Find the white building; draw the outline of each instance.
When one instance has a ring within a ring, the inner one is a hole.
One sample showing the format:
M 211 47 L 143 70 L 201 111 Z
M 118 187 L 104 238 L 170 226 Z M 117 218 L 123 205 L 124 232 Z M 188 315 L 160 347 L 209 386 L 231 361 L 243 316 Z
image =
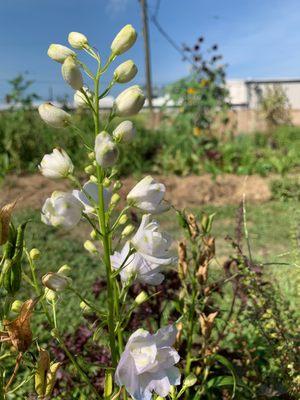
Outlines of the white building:
M 272 87 L 275 85 L 281 86 L 287 95 L 291 108 L 295 110 L 300 109 L 300 79 L 281 78 L 277 79 L 250 79 L 242 80 L 238 79 L 234 80 L 228 80 L 227 85 L 230 95 L 230 102 L 234 108 L 248 108 L 253 109 L 257 108 L 260 98 L 265 92 L 267 87 Z

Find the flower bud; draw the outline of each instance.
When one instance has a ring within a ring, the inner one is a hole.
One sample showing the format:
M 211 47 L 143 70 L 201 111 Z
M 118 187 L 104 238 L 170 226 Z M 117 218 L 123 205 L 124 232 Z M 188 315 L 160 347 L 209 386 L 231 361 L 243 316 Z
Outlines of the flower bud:
M 118 193 L 114 193 L 111 199 L 111 203 L 110 201 L 111 206 L 115 206 L 120 200 L 121 199 L 119 194 Z
M 113 188 L 114 192 L 115 191 L 119 190 L 122 186 L 121 180 L 120 182 L 119 180 L 115 182 Z
M 95 229 L 93 229 L 90 234 L 90 236 L 92 240 L 96 240 L 98 236 L 98 235 Z
M 65 276 L 69 276 L 71 272 L 71 270 L 72 270 L 70 266 L 66 264 L 64 264 L 64 265 L 60 267 L 57 273 Z
M 142 292 L 138 294 L 139 295 L 135 298 L 134 302 L 138 305 L 140 305 L 146 301 L 147 301 L 148 297 L 147 293 L 144 291 L 142 291 Z
M 44 286 L 54 291 L 62 291 L 68 287 L 70 283 L 70 279 L 65 276 L 61 274 L 50 272 L 48 273 L 42 277 L 42 282 Z
M 85 173 L 89 174 L 90 176 L 94 171 L 95 169 L 93 165 L 91 164 L 89 165 L 84 168 Z
M 124 237 L 131 235 L 134 232 L 135 228 L 132 224 L 128 225 L 124 228 L 124 229 L 121 234 L 123 238 Z
M 125 214 L 121 216 L 119 220 L 119 225 L 125 225 L 123 224 L 127 223 L 128 219 L 127 214 L 126 216 Z
M 80 304 L 80 308 L 82 309 L 83 313 L 88 313 L 92 311 L 90 307 L 83 301 L 81 301 Z
M 82 88 L 83 86 L 83 78 L 79 68 L 74 58 L 75 57 L 70 56 L 68 57 L 67 57 L 62 66 L 62 74 L 64 79 L 74 90 L 78 90 Z
M 62 63 L 63 63 L 68 56 L 76 57 L 76 55 L 74 51 L 65 46 L 58 44 L 51 44 L 48 49 L 47 53 L 50 58 L 57 62 Z
M 98 178 L 96 176 L 92 175 L 90 177 L 90 182 L 97 183 L 98 183 Z
M 145 101 L 145 97 L 141 89 L 138 85 L 135 85 L 130 87 L 125 90 L 115 99 L 114 106 L 114 110 L 117 116 L 122 117 L 127 117 L 132 116 L 136 114 L 141 110 L 143 106 Z
M 77 32 L 70 32 L 68 36 L 68 41 L 71 46 L 76 49 L 82 49 L 88 45 L 88 40 L 86 36 L 81 33 Z
M 33 248 L 29 253 L 30 258 L 33 260 L 35 260 L 39 258 L 40 256 L 40 252 L 37 248 Z
M 197 381 L 197 377 L 192 373 L 191 373 L 184 379 L 183 383 L 183 387 L 186 388 L 191 387 L 195 385 Z
M 95 142 L 95 150 L 96 160 L 97 162 L 100 166 L 105 168 L 110 167 L 116 163 L 119 154 L 118 149 L 116 145 L 113 141 L 110 136 L 107 132 L 103 131 L 97 135 Z
M 113 136 L 116 141 L 119 142 L 129 142 L 134 138 L 136 131 L 132 122 L 133 121 L 122 121 L 116 128 L 113 132 Z
M 88 158 L 91 160 L 95 160 L 95 152 L 92 152 L 88 153 Z
M 79 90 L 77 90 L 74 94 L 74 103 L 75 107 L 79 108 L 81 107 L 83 108 L 88 106 L 88 102 L 86 99 L 86 98 L 83 93 Z M 88 98 L 92 100 L 93 95 L 92 94 L 88 87 L 84 86 L 83 85 L 82 89 L 85 93 Z
M 98 251 L 95 245 L 90 240 L 86 240 L 84 243 L 84 247 L 90 254 L 94 254 L 99 252 Z
M 106 177 L 103 181 L 103 185 L 105 188 L 109 188 L 111 184 L 111 180 L 110 179 Z
M 72 116 L 60 108 L 56 107 L 50 103 L 44 103 L 39 106 L 38 109 L 39 114 L 43 121 L 45 122 L 49 125 L 56 128 L 63 128 L 69 125 Z
M 11 311 L 15 313 L 19 314 L 20 311 L 22 307 L 23 303 L 23 302 L 19 300 L 15 300 L 12 304 L 11 307 Z
M 46 287 L 45 290 L 45 297 L 47 301 L 51 303 L 51 302 L 56 300 L 57 299 L 57 295 L 56 295 L 55 291 L 52 290 Z
M 114 78 L 116 82 L 121 83 L 126 83 L 132 80 L 136 75 L 138 71 L 138 70 L 135 64 L 132 60 L 128 60 L 121 64 L 115 69 L 114 74 Z
M 121 55 L 133 46 L 137 38 L 137 34 L 135 30 L 132 26 L 133 25 L 127 24 L 129 25 L 124 26 L 121 30 L 116 36 L 111 45 L 111 50 L 113 55 Z

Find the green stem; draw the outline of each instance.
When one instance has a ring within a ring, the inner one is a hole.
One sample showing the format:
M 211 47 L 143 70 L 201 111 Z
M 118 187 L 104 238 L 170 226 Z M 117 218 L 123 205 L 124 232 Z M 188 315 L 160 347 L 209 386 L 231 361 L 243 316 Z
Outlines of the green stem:
M 115 296 L 113 283 L 111 275 L 110 248 L 110 236 L 108 228 L 107 230 L 105 211 L 103 189 L 103 181 L 104 175 L 101 167 L 97 164 L 98 192 L 98 200 L 99 202 L 97 212 L 98 220 L 101 233 L 101 241 L 103 246 L 104 256 L 104 261 L 106 272 L 107 281 L 108 313 L 108 320 L 109 340 L 113 367 L 116 367 L 117 363 L 117 353 L 115 335 L 115 319 L 114 300 Z M 98 68 L 94 83 L 94 108 L 95 112 L 94 114 L 95 136 L 99 133 L 99 83 L 101 72 L 101 66 L 99 61 L 98 63 Z

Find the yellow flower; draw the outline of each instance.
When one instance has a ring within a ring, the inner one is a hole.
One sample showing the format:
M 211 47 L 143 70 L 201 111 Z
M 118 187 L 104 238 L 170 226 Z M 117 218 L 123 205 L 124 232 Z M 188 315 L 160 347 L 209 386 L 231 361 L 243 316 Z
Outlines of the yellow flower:
M 191 87 L 187 89 L 187 93 L 190 94 L 195 94 L 196 93 L 196 89 Z
M 204 87 L 208 85 L 209 81 L 206 79 L 202 79 L 200 82 L 200 87 Z
M 203 133 L 202 132 L 200 128 L 196 126 L 194 126 L 193 131 L 194 136 L 198 137 L 199 136 Z

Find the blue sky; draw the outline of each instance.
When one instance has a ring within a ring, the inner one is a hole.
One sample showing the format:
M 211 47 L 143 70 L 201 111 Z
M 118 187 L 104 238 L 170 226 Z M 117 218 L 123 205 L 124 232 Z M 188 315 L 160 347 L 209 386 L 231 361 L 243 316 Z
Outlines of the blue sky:
M 300 0 L 161 0 L 158 18 L 163 27 L 178 44 L 185 43 L 192 45 L 198 36 L 204 35 L 208 44 L 218 43 L 228 67 L 227 72 L 229 78 L 243 78 L 300 77 Z M 34 90 L 46 99 L 51 85 L 55 96 L 70 92 L 61 78 L 59 65 L 48 58 L 46 54 L 49 43 L 59 43 L 66 44 L 67 33 L 74 30 L 87 34 L 90 42 L 99 49 L 104 59 L 108 54 L 110 42 L 121 27 L 127 23 L 132 23 L 141 34 L 141 20 L 138 0 L 0 0 L 0 101 L 8 89 L 7 80 L 24 71 L 28 71 L 28 77 L 35 80 Z M 182 62 L 181 57 L 150 23 L 153 82 L 159 85 L 171 82 L 187 74 L 190 66 Z M 136 79 L 137 83 L 144 84 L 144 63 L 142 38 L 140 33 L 137 45 L 124 56 L 120 57 L 120 62 L 131 57 L 139 67 L 139 73 Z M 149 14 L 154 12 L 158 0 L 149 0 Z

